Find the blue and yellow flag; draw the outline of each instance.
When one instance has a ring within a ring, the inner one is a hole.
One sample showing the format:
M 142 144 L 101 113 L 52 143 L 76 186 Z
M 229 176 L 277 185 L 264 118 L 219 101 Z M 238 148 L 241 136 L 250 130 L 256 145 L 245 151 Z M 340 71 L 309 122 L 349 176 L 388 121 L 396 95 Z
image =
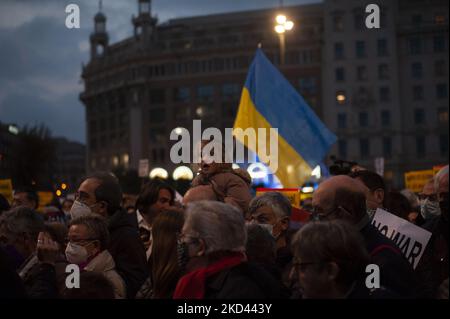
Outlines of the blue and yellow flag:
M 250 67 L 242 93 L 239 108 L 234 125 L 234 129 L 240 128 L 244 130 L 251 128 L 255 129 L 264 128 L 268 131 L 272 128 L 278 128 L 278 168 L 275 174 L 284 187 L 298 187 L 311 177 L 311 172 L 314 167 L 320 164 L 328 152 L 331 146 L 336 140 L 336 136 L 321 122 L 302 97 L 270 62 L 261 49 L 257 49 L 255 57 Z M 256 153 L 262 160 L 266 154 L 261 154 L 260 146 L 255 149 L 254 145 L 249 145 L 248 139 L 240 137 L 235 134 L 236 139 Z

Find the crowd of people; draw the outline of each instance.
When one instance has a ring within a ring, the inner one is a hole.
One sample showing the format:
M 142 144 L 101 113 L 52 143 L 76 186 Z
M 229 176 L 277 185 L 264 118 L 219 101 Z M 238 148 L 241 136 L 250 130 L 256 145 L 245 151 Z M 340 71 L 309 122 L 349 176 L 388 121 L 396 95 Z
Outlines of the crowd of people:
M 143 186 L 134 206 L 123 207 L 123 195 L 117 178 L 112 173 L 100 172 L 87 176 L 79 186 L 74 200 L 65 200 L 61 206 L 64 218 L 55 220 L 36 211 L 39 199 L 31 189 L 15 189 L 13 203 L 1 200 L 0 217 L 0 298 L 123 299 L 274 299 L 347 298 L 351 299 L 418 298 L 448 298 L 448 165 L 441 169 L 419 195 L 408 191 L 388 191 L 382 177 L 373 172 L 361 169 L 346 175 L 333 176 L 321 182 L 313 194 L 312 201 L 303 207 L 310 210 L 310 220 L 297 228 L 291 226 L 292 205 L 281 192 L 270 191 L 251 198 L 251 179 L 244 171 L 232 169 L 231 164 L 202 163 L 200 171 L 181 200 L 177 200 L 177 191 L 160 179 L 151 180 Z M 380 232 L 372 223 L 372 218 L 379 207 L 428 231 L 432 234 L 418 265 L 414 268 L 396 244 Z M 372 264 L 379 266 L 379 286 L 367 286 L 367 266 Z M 69 269 L 74 264 L 80 272 L 77 279 Z

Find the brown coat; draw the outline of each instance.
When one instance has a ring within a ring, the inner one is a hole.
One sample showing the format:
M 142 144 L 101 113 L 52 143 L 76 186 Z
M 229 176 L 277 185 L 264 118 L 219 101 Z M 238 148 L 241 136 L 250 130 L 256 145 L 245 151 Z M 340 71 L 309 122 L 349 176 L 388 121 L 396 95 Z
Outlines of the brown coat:
M 230 169 L 207 176 L 207 175 L 201 173 L 195 177 L 192 183 L 192 188 L 201 185 L 211 185 L 215 193 L 218 200 L 234 206 L 239 209 L 245 214 L 248 208 L 249 203 L 252 199 L 250 191 L 251 179 L 249 175 L 244 171 L 239 169 L 234 171 Z

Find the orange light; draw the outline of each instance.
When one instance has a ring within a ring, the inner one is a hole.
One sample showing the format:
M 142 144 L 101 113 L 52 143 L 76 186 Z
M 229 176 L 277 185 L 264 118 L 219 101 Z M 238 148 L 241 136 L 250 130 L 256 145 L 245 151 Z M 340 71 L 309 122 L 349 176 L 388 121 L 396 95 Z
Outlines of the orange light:
M 63 183 L 62 182 L 61 187 L 64 191 L 67 187 L 67 184 Z

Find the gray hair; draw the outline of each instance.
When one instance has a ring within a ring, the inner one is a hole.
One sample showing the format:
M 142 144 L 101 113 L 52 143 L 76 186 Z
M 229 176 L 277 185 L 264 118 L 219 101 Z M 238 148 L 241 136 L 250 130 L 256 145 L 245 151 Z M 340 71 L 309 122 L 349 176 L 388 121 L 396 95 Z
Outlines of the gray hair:
M 206 254 L 222 251 L 244 252 L 247 236 L 244 219 L 241 212 L 237 209 L 230 205 L 215 201 L 197 201 L 187 205 L 187 209 L 185 215 L 185 225 L 192 230 L 194 234 L 205 241 L 206 250 Z
M 448 178 L 449 170 L 449 165 L 446 165 L 438 171 L 434 177 L 434 184 L 435 192 L 437 192 L 439 188 L 439 184 L 441 179 L 444 177 Z
M 82 216 L 70 221 L 69 228 L 74 225 L 84 225 L 87 229 L 89 236 L 89 238 L 99 240 L 100 244 L 100 249 L 107 249 L 109 242 L 110 238 L 108 229 L 106 221 L 102 216 L 93 214 Z
M 4 213 L 0 218 L 0 226 L 7 231 L 8 235 L 15 237 L 19 235 L 24 233 L 29 235 L 32 240 L 36 241 L 38 237 L 40 231 L 44 231 L 45 227 L 44 221 L 42 216 L 34 210 L 23 206 L 18 207 L 14 208 L 9 211 Z
M 253 214 L 258 208 L 266 206 L 271 207 L 274 212 L 276 213 L 279 218 L 290 217 L 291 215 L 292 206 L 290 202 L 286 196 L 278 192 L 267 192 L 263 194 L 252 199 L 249 205 L 248 214 L 249 215 Z

